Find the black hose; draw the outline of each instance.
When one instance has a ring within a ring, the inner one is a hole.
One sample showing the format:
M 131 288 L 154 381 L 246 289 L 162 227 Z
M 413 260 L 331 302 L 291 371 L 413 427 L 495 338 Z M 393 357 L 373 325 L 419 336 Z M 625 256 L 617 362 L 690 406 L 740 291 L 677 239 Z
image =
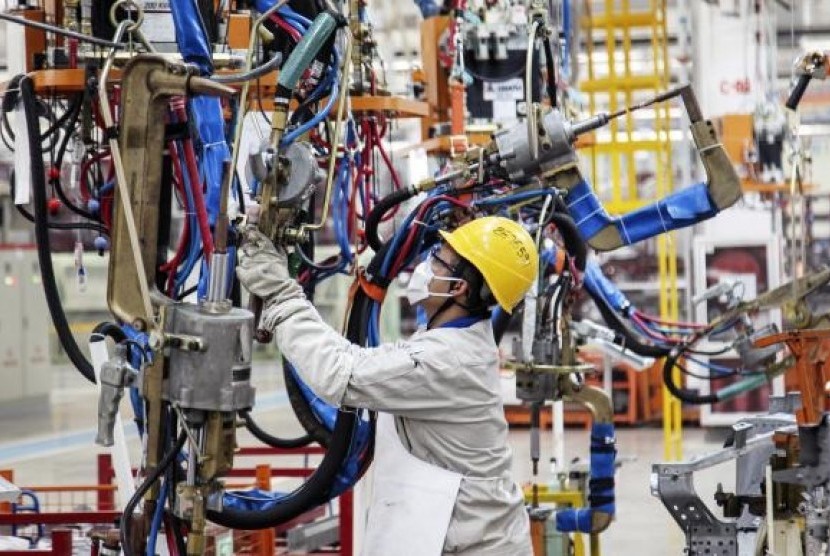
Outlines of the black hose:
M 18 102 L 20 90 L 20 83 L 26 74 L 18 74 L 9 81 L 0 103 L 0 123 L 4 132 L 3 139 L 4 143 L 10 151 L 14 152 L 14 147 L 6 141 L 6 134 L 12 143 L 15 141 L 16 135 L 11 127 L 8 118 L 8 113 L 14 111 Z M 68 109 L 60 118 L 55 118 L 49 106 L 41 101 L 37 100 L 36 108 L 38 107 L 42 108 L 43 112 L 50 121 L 50 126 L 45 132 L 41 133 L 39 122 L 38 125 L 38 134 L 40 138 L 40 144 L 37 148 L 42 152 L 50 152 L 54 146 L 54 140 L 45 145 L 41 145 L 57 128 L 62 126 L 69 113 Z
M 312 442 L 311 436 L 307 434 L 298 438 L 290 439 L 283 439 L 272 436 L 257 425 L 253 419 L 249 411 L 242 411 L 239 414 L 243 419 L 248 430 L 253 436 L 265 444 L 274 448 L 287 449 L 292 449 L 306 446 Z
M 121 517 L 119 530 L 122 549 L 125 556 L 138 556 L 132 549 L 130 541 L 130 530 L 133 514 L 138 504 L 150 489 L 160 478 L 175 460 L 176 457 L 183 447 L 187 439 L 187 435 L 185 431 L 181 431 L 175 445 L 164 456 L 157 466 L 145 479 L 132 496 L 125 506 L 124 511 Z M 160 500 L 156 502 L 163 504 L 165 500 Z
M 221 512 L 207 511 L 207 518 L 220 526 L 243 530 L 252 530 L 269 528 L 293 519 L 313 507 L 327 502 L 333 485 L 349 453 L 358 424 L 357 411 L 344 408 L 338 411 L 334 429 L 328 434 L 328 446 L 322 461 L 315 471 L 301 486 L 279 502 L 264 510 L 246 510 L 225 506 Z M 300 421 L 307 430 L 313 424 L 308 419 L 315 419 L 315 430 L 318 423 L 309 402 L 303 398 L 292 401 L 292 406 Z M 364 318 L 364 311 L 355 312 L 355 305 L 353 304 L 349 322 L 359 317 Z M 290 390 L 294 376 L 286 372 L 286 386 Z M 361 475 L 365 471 L 371 459 L 369 455 L 360 470 Z M 346 335 L 353 342 L 353 337 Z
M 83 93 L 80 93 L 73 99 L 73 103 L 69 104 L 61 116 L 57 117 L 47 130 L 41 134 L 41 139 L 44 140 L 59 129 L 64 127 L 64 126 L 71 116 L 72 118 L 73 105 L 76 101 L 80 105 L 83 99 Z M 70 128 L 75 126 L 69 126 Z
M 48 229 L 66 231 L 73 230 L 75 231 L 83 229 L 93 231 L 101 235 L 109 236 L 108 230 L 103 226 L 93 223 L 86 222 L 68 223 L 59 223 L 47 222 Z M 21 205 L 15 205 L 17 211 L 28 221 L 34 223 L 36 218 Z
M 807 88 L 812 77 L 812 74 L 802 74 L 799 78 L 794 87 L 791 91 L 785 104 L 786 107 L 791 110 L 796 110 L 801 99 Z
M 347 325 L 346 337 L 353 343 L 362 346 L 367 344 L 371 310 L 374 302 L 363 289 L 359 288 L 354 295 Z M 370 441 L 366 448 L 366 453 L 363 459 L 361 467 L 358 472 L 358 477 L 362 477 L 368 469 L 373 459 L 375 443 L 374 429 L 376 416 L 375 412 L 369 412 L 369 418 L 371 422 L 372 432 L 370 436 Z M 373 256 L 370 266 L 379 265 L 386 255 L 386 248 L 383 248 Z
M 117 343 L 120 343 L 127 340 L 127 336 L 119 326 L 113 323 L 104 321 L 93 327 L 92 334 L 98 334 L 109 337 Z
M 20 86 L 29 141 L 33 187 L 35 231 L 38 258 L 46 300 L 56 333 L 69 358 L 81 374 L 90 382 L 96 383 L 93 367 L 83 354 L 73 336 L 63 309 L 58 291 L 50 252 L 49 233 L 47 225 L 46 186 L 43 158 L 37 143 L 39 137 L 36 110 L 36 98 L 32 80 L 27 77 L 20 81 Z
M 631 328 L 618 312 L 613 309 L 605 298 L 600 295 L 593 295 L 590 290 L 586 289 L 594 301 L 608 327 L 612 329 L 616 334 L 614 342 L 623 347 L 639 355 L 648 357 L 659 358 L 668 356 L 670 351 L 668 348 L 661 347 L 649 342 Z
M 564 200 L 560 195 L 553 195 L 553 201 L 554 207 L 556 212 L 565 214 L 570 215 L 567 205 Z
M 563 239 L 566 252 L 573 258 L 575 266 L 580 272 L 584 272 L 587 262 L 588 251 L 587 246 L 573 218 L 569 215 L 558 212 L 552 212 L 549 218 L 550 222 L 554 223 Z
M 713 404 L 720 401 L 716 394 L 700 395 L 692 391 L 681 388 L 673 382 L 672 372 L 679 357 L 681 352 L 677 350 L 673 350 L 666 358 L 663 368 L 663 382 L 671 394 L 683 402 L 696 405 Z
M 365 233 L 367 241 L 370 247 L 376 252 L 380 250 L 382 242 L 378 235 L 378 227 L 385 214 L 394 207 L 411 198 L 416 194 L 414 188 L 407 188 L 396 190 L 383 198 L 376 204 L 370 212 L 366 220 L 365 229 Z
M 264 510 L 242 510 L 225 506 L 221 512 L 209 510 L 206 515 L 209 520 L 223 527 L 244 530 L 253 530 L 269 528 L 292 519 L 303 513 L 312 507 L 324 503 L 349 449 L 357 423 L 357 412 L 340 410 L 338 415 L 329 447 L 322 461 L 312 476 L 290 496 Z

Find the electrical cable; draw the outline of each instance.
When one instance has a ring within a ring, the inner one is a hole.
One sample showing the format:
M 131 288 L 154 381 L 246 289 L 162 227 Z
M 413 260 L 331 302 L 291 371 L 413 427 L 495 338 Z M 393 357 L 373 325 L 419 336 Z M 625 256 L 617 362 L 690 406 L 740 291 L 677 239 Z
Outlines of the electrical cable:
M 557 212 L 552 212 L 547 219 L 554 224 L 562 237 L 565 245 L 565 249 L 568 255 L 573 258 L 575 266 L 580 272 L 584 272 L 586 267 L 587 262 L 588 250 L 587 245 L 579 231 L 575 220 L 569 215 Z
M 156 550 L 158 535 L 161 525 L 164 513 L 164 508 L 170 484 L 169 481 L 163 481 L 160 489 L 157 503 L 152 517 L 151 526 L 147 541 L 146 550 L 146 556 L 156 556 Z
M 72 136 L 71 129 L 77 122 L 81 108 L 81 103 L 78 102 L 74 110 L 59 147 L 53 166 L 54 172 L 50 172 L 50 182 L 53 186 L 55 192 L 62 203 L 72 212 L 84 218 L 94 222 L 98 221 L 95 215 L 75 205 L 68 197 L 63 189 L 60 174 L 60 170 L 69 140 Z
M 123 330 L 117 325 L 113 323 L 104 321 L 100 323 L 93 328 L 92 333 L 108 337 L 117 343 L 120 343 L 128 339 Z
M 331 436 L 332 440 L 321 463 L 307 481 L 278 504 L 259 510 L 246 510 L 230 507 L 226 504 L 220 512 L 207 510 L 207 519 L 221 526 L 236 529 L 251 530 L 268 528 L 290 520 L 314 506 L 325 502 L 328 493 L 350 448 L 357 421 L 357 413 L 353 411 L 340 410 Z
M 586 290 L 593 300 L 605 322 L 618 335 L 615 339 L 615 343 L 624 347 L 639 355 L 655 358 L 665 357 L 669 354 L 670 349 L 666 347 L 656 345 L 643 338 L 638 335 L 609 303 L 604 297 L 596 294 L 587 288 Z
M 209 79 L 217 83 L 228 84 L 235 84 L 256 79 L 278 68 L 282 61 L 282 53 L 278 52 L 269 61 L 246 72 L 222 75 L 216 74 L 210 76 Z
M 64 28 L 19 17 L 13 16 L 4 12 L 0 12 L 0 19 L 5 21 L 46 31 L 52 33 L 65 36 L 76 39 L 80 41 L 111 49 L 125 49 L 127 45 L 106 40 L 76 32 Z
M 730 378 L 741 375 L 742 374 L 736 371 L 728 373 L 721 373 L 714 375 L 704 375 L 690 371 L 684 366 L 676 362 L 675 367 L 679 369 L 684 375 L 702 380 L 712 381 Z
M 312 437 L 308 434 L 292 439 L 284 439 L 276 437 L 268 433 L 258 426 L 251 415 L 249 410 L 239 412 L 240 417 L 244 420 L 247 430 L 256 438 L 265 444 L 271 447 L 283 449 L 293 449 L 306 446 L 313 441 Z
M 689 348 L 685 351 L 697 355 L 711 356 L 715 356 L 722 355 L 731 351 L 732 351 L 733 347 L 731 345 L 726 347 L 719 350 L 713 351 L 706 351 L 696 350 Z
M 137 489 L 127 503 L 122 514 L 119 529 L 120 539 L 123 551 L 125 556 L 138 556 L 132 549 L 130 531 L 132 518 L 138 504 L 141 500 L 155 483 L 173 463 L 187 440 L 187 433 L 183 430 L 179 435 L 175 444 L 163 457 L 159 463 L 145 479 Z M 163 500 L 157 503 L 164 504 Z
M 91 382 L 95 383 L 95 374 L 91 364 L 82 353 L 69 327 L 58 292 L 51 256 L 47 218 L 45 171 L 42 154 L 38 146 L 38 121 L 35 113 L 36 99 L 32 78 L 26 77 L 21 80 L 20 85 L 29 143 L 33 184 L 35 232 L 38 256 L 45 296 L 56 333 L 69 359 L 82 375 Z
M 109 237 L 109 230 L 100 224 L 85 222 L 68 223 L 58 222 L 47 222 L 46 225 L 48 229 L 55 230 L 71 230 L 75 231 L 80 230 L 88 230 L 96 232 L 101 235 Z M 32 223 L 36 223 L 35 216 L 27 210 L 21 205 L 15 205 L 16 209 L 21 216 Z
M 712 404 L 720 401 L 716 394 L 700 395 L 693 391 L 682 388 L 675 384 L 673 378 L 673 370 L 683 351 L 676 350 L 672 350 L 666 358 L 663 367 L 663 382 L 672 395 L 684 402 L 697 405 Z
M 102 225 L 95 222 L 46 222 L 50 230 L 90 230 L 99 234 L 109 237 L 109 229 Z M 20 215 L 30 222 L 35 223 L 35 216 L 31 213 L 22 205 L 14 204 L 15 208 Z M 9 185 L 11 196 L 13 199 L 17 185 L 14 170 L 12 170 L 9 179 Z
M 0 129 L 6 134 L 13 144 L 16 136 L 8 120 L 8 113 L 14 111 L 18 103 L 20 89 L 19 82 L 26 74 L 18 74 L 10 80 L 2 96 L 2 101 L 0 104 L 0 119 L 2 122 Z M 56 119 L 49 105 L 37 98 L 37 105 L 50 121 L 50 127 L 43 133 L 40 132 L 40 125 L 38 125 L 38 131 L 42 143 L 57 130 L 56 129 L 62 126 L 69 112 L 68 108 L 61 117 Z M 47 152 L 54 148 L 54 140 L 44 146 L 37 147 L 43 152 Z M 3 141 L 11 152 L 15 152 L 13 146 L 8 143 L 4 134 Z

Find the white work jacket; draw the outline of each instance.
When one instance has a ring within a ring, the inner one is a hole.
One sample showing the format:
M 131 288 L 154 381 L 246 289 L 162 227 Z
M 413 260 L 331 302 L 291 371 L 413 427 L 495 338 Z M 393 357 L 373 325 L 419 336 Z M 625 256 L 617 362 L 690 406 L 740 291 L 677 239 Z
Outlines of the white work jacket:
M 392 414 L 400 441 L 410 454 L 423 462 L 461 476 L 446 532 L 441 553 L 486 556 L 522 556 L 532 554 L 528 519 L 521 490 L 511 475 L 512 452 L 508 444 L 508 430 L 501 398 L 498 351 L 489 321 L 484 320 L 465 328 L 442 328 L 419 331 L 408 340 L 385 344 L 375 348 L 363 348 L 351 343 L 326 324 L 298 286 L 272 300 L 263 315 L 265 326 L 273 330 L 278 347 L 313 391 L 330 404 L 365 408 Z M 378 547 L 375 553 L 370 545 L 366 554 L 380 554 L 386 547 Z M 407 554 L 399 541 L 395 554 Z M 370 507 L 370 519 L 379 514 Z M 433 553 L 413 556 L 438 556 Z

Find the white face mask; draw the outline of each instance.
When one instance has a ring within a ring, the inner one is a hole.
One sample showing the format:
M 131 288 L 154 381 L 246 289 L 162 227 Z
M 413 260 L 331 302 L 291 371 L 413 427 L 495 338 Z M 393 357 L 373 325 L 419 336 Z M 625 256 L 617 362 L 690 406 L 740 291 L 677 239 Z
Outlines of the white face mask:
M 429 290 L 429 286 L 432 280 L 437 280 L 451 282 L 461 281 L 460 278 L 437 276 L 436 277 L 432 269 L 431 258 L 429 257 L 417 265 L 414 269 L 407 287 L 406 296 L 411 306 L 413 306 L 423 301 L 431 296 L 436 297 L 453 297 L 453 293 L 434 293 Z

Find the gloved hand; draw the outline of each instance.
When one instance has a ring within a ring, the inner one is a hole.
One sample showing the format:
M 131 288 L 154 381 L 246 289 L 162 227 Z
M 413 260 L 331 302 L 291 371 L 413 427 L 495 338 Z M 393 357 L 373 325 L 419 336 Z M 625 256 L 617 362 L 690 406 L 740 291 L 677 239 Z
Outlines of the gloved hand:
M 294 279 L 289 275 L 287 256 L 284 249 L 275 247 L 268 237 L 253 228 L 244 232 L 242 245 L 239 250 L 239 261 L 236 272 L 242 286 L 252 294 L 266 301 L 278 298 L 280 294 L 293 293 L 301 289 Z

